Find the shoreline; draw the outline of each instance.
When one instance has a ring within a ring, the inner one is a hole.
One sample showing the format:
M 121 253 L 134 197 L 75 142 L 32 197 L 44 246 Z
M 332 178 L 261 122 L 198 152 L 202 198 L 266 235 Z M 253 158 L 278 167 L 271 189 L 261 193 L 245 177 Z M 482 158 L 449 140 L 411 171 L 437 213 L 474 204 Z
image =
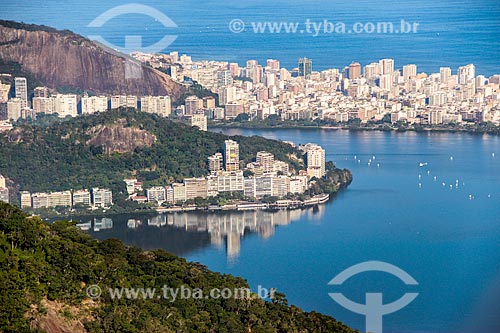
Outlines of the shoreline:
M 164 208 L 160 207 L 156 207 L 149 210 L 126 212 L 100 213 L 94 214 L 84 214 L 66 215 L 66 220 L 70 221 L 83 218 L 101 218 L 125 215 L 133 215 L 152 214 L 150 215 L 195 212 L 207 213 L 218 212 L 234 212 L 267 210 L 271 211 L 282 210 L 293 210 L 304 209 L 327 203 L 335 197 L 338 192 L 330 194 L 325 194 L 317 195 L 304 201 L 296 200 L 291 200 L 285 199 L 276 201 L 276 203 L 265 203 L 259 202 L 253 203 L 247 202 L 243 202 L 235 204 L 222 206 L 209 206 L 199 207 L 195 206 L 177 207 Z M 43 216 L 35 214 L 44 220 L 49 221 L 61 221 L 57 216 Z
M 412 127 L 406 128 L 387 127 L 383 128 L 377 126 L 371 127 L 361 127 L 339 126 L 318 125 L 312 126 L 287 124 L 282 126 L 258 125 L 245 125 L 245 123 L 220 123 L 218 124 L 212 123 L 208 125 L 209 130 L 220 129 L 233 129 L 278 130 L 288 130 L 292 129 L 309 130 L 324 130 L 337 131 L 341 130 L 354 131 L 367 131 L 390 132 L 395 132 L 402 133 L 406 132 L 425 133 L 457 133 L 475 135 L 491 135 L 496 136 L 500 135 L 500 129 L 495 129 L 499 132 L 485 131 L 478 131 L 465 128 L 428 128 L 430 127 L 416 128 Z
M 214 206 L 202 207 L 192 206 L 184 207 L 162 208 L 160 207 L 153 210 L 160 214 L 165 213 L 190 212 L 194 211 L 199 212 L 233 211 L 244 211 L 267 210 L 293 210 L 311 207 L 317 205 L 327 203 L 331 198 L 331 194 L 323 194 L 321 195 L 317 195 L 305 201 L 293 200 L 289 200 L 285 199 L 276 201 L 276 203 L 254 203 L 244 202 L 236 204 L 221 206 Z

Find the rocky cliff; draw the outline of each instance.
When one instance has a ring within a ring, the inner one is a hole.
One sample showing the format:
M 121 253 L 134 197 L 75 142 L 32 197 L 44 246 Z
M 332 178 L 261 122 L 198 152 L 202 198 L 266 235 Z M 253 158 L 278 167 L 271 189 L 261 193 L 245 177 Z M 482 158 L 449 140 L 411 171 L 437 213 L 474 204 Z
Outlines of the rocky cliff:
M 49 88 L 70 87 L 83 90 L 91 91 L 97 94 L 128 94 L 140 96 L 145 95 L 169 95 L 176 99 L 183 93 L 182 87 L 171 80 L 169 76 L 156 70 L 137 63 L 126 56 L 110 50 L 79 35 L 66 31 L 60 31 L 47 27 L 0 20 L 0 60 L 7 62 L 14 62 L 20 64 L 24 72 L 34 77 Z
M 154 144 L 157 139 L 155 135 L 144 130 L 132 127 L 125 127 L 118 122 L 112 125 L 98 125 L 88 130 L 86 134 L 91 136 L 92 138 L 86 142 L 89 145 L 95 147 L 101 147 L 106 154 L 117 153 L 133 153 L 137 148 L 150 147 Z

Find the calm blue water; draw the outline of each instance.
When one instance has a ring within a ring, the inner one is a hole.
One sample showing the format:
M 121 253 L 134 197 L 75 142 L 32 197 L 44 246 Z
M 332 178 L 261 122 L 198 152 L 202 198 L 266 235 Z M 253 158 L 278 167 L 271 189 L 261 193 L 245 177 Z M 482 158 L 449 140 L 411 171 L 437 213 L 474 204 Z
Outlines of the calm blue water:
M 336 162 L 338 166 L 352 169 L 355 182 L 334 200 L 316 211 L 310 210 L 286 214 L 254 213 L 212 214 L 179 214 L 151 220 L 143 219 L 143 224 L 135 229 L 127 228 L 126 218 L 116 219 L 113 229 L 90 233 L 97 238 L 119 237 L 128 243 L 148 248 L 161 247 L 206 265 L 213 270 L 245 277 L 252 286 L 276 287 L 287 294 L 290 302 L 305 309 L 327 313 L 360 330 L 364 330 L 364 318 L 345 310 L 330 299 L 327 293 L 339 291 L 356 302 L 364 303 L 365 292 L 383 292 L 385 303 L 394 301 L 407 292 L 419 292 L 418 298 L 403 310 L 384 317 L 384 332 L 431 332 L 500 333 L 500 194 L 500 137 L 460 134 L 437 134 L 358 132 L 320 130 L 223 130 L 227 134 L 257 135 L 299 143 L 316 142 L 326 149 L 328 159 Z M 418 281 L 418 286 L 409 287 L 390 275 L 382 273 L 365 273 L 352 278 L 341 287 L 327 286 L 330 280 L 347 267 L 370 260 L 384 261 L 402 268 Z M 367 163 L 374 155 L 375 159 L 370 167 Z M 418 167 L 421 162 L 429 163 L 427 167 Z M 241 226 L 248 226 L 243 234 Z M 231 238 L 223 236 L 232 232 Z
M 100 35 L 115 45 L 124 45 L 124 35 L 142 35 L 145 45 L 151 45 L 166 35 L 178 35 L 178 39 L 165 52 L 176 50 L 192 55 L 196 59 L 217 59 L 243 63 L 248 59 L 257 59 L 262 62 L 269 58 L 278 58 L 288 69 L 297 66 L 297 59 L 306 55 L 314 60 L 314 69 L 341 68 L 355 60 L 360 61 L 363 65 L 387 57 L 394 58 L 398 67 L 408 63 L 416 63 L 419 71 L 437 72 L 440 66 L 451 66 L 455 71 L 458 66 L 470 63 L 476 64 L 478 74 L 489 75 L 500 72 L 500 2 L 496 0 L 439 0 L 410 0 L 402 1 L 378 0 L 338 1 L 305 0 L 241 1 L 150 0 L 139 2 L 153 7 L 168 15 L 179 27 L 168 29 L 146 16 L 130 14 L 114 18 L 101 28 L 87 28 L 90 22 L 106 10 L 130 2 L 113 0 L 104 2 L 95 0 L 83 1 L 25 1 L 3 0 L 0 18 L 48 25 L 63 29 L 69 29 L 84 35 Z M 339 35 L 323 34 L 317 37 L 304 34 L 255 34 L 248 29 L 242 34 L 232 34 L 228 28 L 229 21 L 237 18 L 247 23 L 258 21 L 306 22 L 306 18 L 319 23 L 326 19 L 335 22 L 344 22 L 349 25 L 358 22 L 388 22 L 399 23 L 401 19 L 421 24 L 417 33 L 392 35 L 384 34 Z

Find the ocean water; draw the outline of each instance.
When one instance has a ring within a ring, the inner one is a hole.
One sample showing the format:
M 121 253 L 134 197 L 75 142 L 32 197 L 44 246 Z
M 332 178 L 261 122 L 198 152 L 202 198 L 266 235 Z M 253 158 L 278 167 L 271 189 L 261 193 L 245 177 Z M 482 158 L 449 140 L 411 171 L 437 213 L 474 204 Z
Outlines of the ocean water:
M 314 69 L 342 68 L 357 60 L 363 65 L 387 57 L 395 59 L 397 67 L 401 68 L 404 64 L 416 63 L 419 71 L 438 72 L 440 66 L 450 66 L 455 71 L 461 64 L 476 63 L 478 74 L 491 75 L 500 72 L 500 2 L 496 0 L 443 0 L 439 1 L 423 0 L 392 1 L 388 0 L 329 1 L 311 0 L 236 1 L 152 0 L 139 2 L 163 12 L 176 23 L 177 28 L 166 28 L 150 16 L 135 14 L 127 14 L 115 17 L 99 28 L 89 28 L 88 24 L 98 16 L 109 9 L 130 2 L 113 0 L 104 2 L 95 0 L 83 1 L 22 1 L 4 0 L 1 5 L 0 18 L 48 25 L 63 29 L 69 29 L 86 36 L 99 35 L 109 42 L 120 47 L 124 45 L 126 36 L 141 36 L 144 46 L 152 45 L 166 35 L 178 36 L 174 43 L 162 52 L 178 51 L 192 55 L 196 59 L 213 59 L 237 62 L 243 65 L 247 59 L 256 59 L 262 62 L 269 58 L 279 59 L 289 69 L 296 67 L 298 58 L 306 56 L 313 59 Z M 344 22 L 349 27 L 356 22 L 390 22 L 398 26 L 401 20 L 420 23 L 416 34 L 334 34 L 322 33 L 315 37 L 308 34 L 267 33 L 257 34 L 252 31 L 250 22 L 298 22 L 302 31 L 307 18 L 317 23 L 327 20 L 334 23 Z M 246 23 L 247 29 L 238 35 L 229 31 L 229 23 L 236 18 Z
M 316 209 L 286 213 L 238 213 L 206 214 L 194 213 L 170 215 L 154 218 L 141 216 L 116 218 L 112 229 L 91 231 L 91 235 L 100 239 L 117 237 L 128 243 L 150 249 L 160 247 L 206 265 L 212 270 L 245 277 L 255 291 L 259 285 L 267 288 L 274 287 L 287 294 L 290 302 L 308 310 L 329 314 L 357 329 L 364 330 L 364 317 L 344 309 L 329 298 L 328 293 L 340 292 L 357 303 L 364 303 L 366 292 L 383 292 L 384 303 L 395 301 L 408 291 L 420 294 L 407 308 L 383 317 L 384 332 L 433 332 L 500 333 L 500 171 L 500 137 L 439 133 L 425 134 L 292 129 L 288 130 L 223 130 L 227 134 L 257 135 L 299 143 L 316 142 L 326 149 L 328 160 L 333 160 L 339 167 L 351 169 L 354 175 L 354 183 L 329 203 Z M 340 287 L 329 286 L 328 281 L 347 268 L 366 261 L 382 261 L 400 267 L 418 282 L 418 286 L 408 286 L 389 274 L 375 272 L 359 274 Z M 133 228 L 127 224 L 129 218 L 141 220 L 142 225 L 132 223 Z

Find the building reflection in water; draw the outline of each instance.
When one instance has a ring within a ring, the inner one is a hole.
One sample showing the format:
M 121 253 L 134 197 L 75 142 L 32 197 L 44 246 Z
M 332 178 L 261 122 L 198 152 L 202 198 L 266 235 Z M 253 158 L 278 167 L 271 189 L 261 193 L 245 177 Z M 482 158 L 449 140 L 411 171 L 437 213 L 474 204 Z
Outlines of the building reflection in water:
M 273 236 L 277 226 L 287 225 L 297 220 L 304 219 L 311 223 L 320 223 L 324 214 L 325 204 L 307 209 L 288 211 L 250 211 L 205 213 L 197 212 L 162 214 L 154 216 L 117 217 L 109 218 L 95 218 L 89 221 L 82 220 L 78 225 L 81 229 L 86 230 L 95 238 L 100 239 L 119 238 L 127 244 L 141 247 L 147 250 L 161 248 L 179 255 L 186 255 L 193 251 L 209 246 L 221 249 L 225 247 L 228 260 L 234 260 L 240 255 L 241 241 L 247 234 L 257 234 L 262 238 L 266 239 Z

